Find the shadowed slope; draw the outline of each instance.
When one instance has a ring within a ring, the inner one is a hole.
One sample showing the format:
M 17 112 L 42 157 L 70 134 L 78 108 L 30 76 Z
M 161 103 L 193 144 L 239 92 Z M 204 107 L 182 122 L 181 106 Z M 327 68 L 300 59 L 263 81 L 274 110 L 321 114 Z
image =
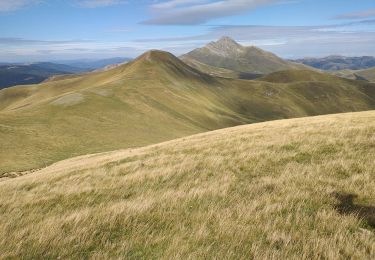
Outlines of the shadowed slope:
M 60 162 L 33 174 L 0 182 L 0 258 L 52 258 L 107 259 L 111 258 L 212 259 L 375 259 L 375 235 L 363 217 L 372 215 L 375 198 L 375 141 L 374 137 L 375 121 L 375 111 L 268 122 L 225 129 L 192 136 L 148 147 L 89 155 Z M 331 193 L 356 193 L 360 201 L 341 207 Z

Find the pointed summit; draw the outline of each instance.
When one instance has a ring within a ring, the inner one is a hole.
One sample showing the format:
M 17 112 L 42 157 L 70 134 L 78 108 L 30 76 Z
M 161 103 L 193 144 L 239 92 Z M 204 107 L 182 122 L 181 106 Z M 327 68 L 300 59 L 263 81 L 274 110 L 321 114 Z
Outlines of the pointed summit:
M 241 51 L 243 48 L 243 47 L 230 37 L 225 36 L 221 38 L 218 41 L 209 43 L 206 47 L 212 50 L 213 51 L 220 51 L 223 55 L 235 52 Z
M 221 44 L 229 45 L 238 46 L 242 46 L 233 39 L 227 36 L 224 36 L 220 38 L 216 43 Z
M 214 70 L 217 68 L 232 71 L 234 75 L 245 75 L 246 78 L 250 74 L 266 74 L 281 70 L 306 68 L 305 66 L 286 61 L 272 53 L 263 50 L 254 46 L 243 46 L 231 38 L 226 36 L 225 36 L 214 42 L 212 42 L 205 46 L 194 50 L 182 56 L 182 59 L 191 66 L 198 68 L 206 65 L 210 66 L 209 70 Z

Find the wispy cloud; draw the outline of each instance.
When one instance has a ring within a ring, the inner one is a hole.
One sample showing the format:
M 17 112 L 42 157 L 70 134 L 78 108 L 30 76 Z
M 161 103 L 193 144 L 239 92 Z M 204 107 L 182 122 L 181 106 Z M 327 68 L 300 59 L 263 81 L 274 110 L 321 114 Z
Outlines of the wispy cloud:
M 67 44 L 80 43 L 89 42 L 91 41 L 83 40 L 60 40 L 62 41 L 38 40 L 21 38 L 11 37 L 0 37 L 0 45 L 14 46 L 15 45 L 54 45 Z
M 184 6 L 191 4 L 200 4 L 209 2 L 209 0 L 170 0 L 170 1 L 153 4 L 152 7 L 157 9 L 174 8 Z
M 375 17 L 375 9 L 369 9 L 371 10 L 367 10 L 358 12 L 354 12 L 342 14 L 335 17 L 333 18 L 338 19 L 364 19 L 372 17 Z
M 127 1 L 121 0 L 82 0 L 78 2 L 78 5 L 81 7 L 88 8 L 92 8 L 105 7 L 112 6 L 116 5 L 123 4 L 127 3 Z
M 285 2 L 281 0 L 204 0 L 171 0 L 164 2 L 155 4 L 151 6 L 152 11 L 156 13 L 156 17 L 141 23 L 145 24 L 166 25 L 190 25 L 201 24 L 215 18 L 230 16 L 239 14 L 256 8 L 260 6 L 274 3 Z
M 40 0 L 0 0 L 0 12 L 5 12 L 14 11 L 27 6 L 41 2 Z
M 97 58 L 120 57 L 133 57 L 139 55 L 145 51 L 152 48 L 151 43 L 119 42 L 107 42 L 83 40 L 45 40 L 16 38 L 10 38 L 0 37 L 0 59 L 5 61 L 14 62 L 24 62 L 57 59 L 74 59 L 78 57 L 83 58 Z
M 355 29 L 365 23 L 369 25 L 375 24 L 373 20 L 369 20 L 340 24 L 316 26 L 270 26 L 248 25 L 227 25 L 211 27 L 210 31 L 204 34 L 186 37 L 174 37 L 154 39 L 139 39 L 138 42 L 159 45 L 166 43 L 185 44 L 200 46 L 210 41 L 216 40 L 223 36 L 229 36 L 237 40 L 244 45 L 254 45 L 276 53 L 277 54 L 284 57 L 295 58 L 307 56 L 327 56 L 332 54 L 336 54 L 352 56 L 367 55 L 375 55 L 375 32 L 371 31 L 360 31 Z

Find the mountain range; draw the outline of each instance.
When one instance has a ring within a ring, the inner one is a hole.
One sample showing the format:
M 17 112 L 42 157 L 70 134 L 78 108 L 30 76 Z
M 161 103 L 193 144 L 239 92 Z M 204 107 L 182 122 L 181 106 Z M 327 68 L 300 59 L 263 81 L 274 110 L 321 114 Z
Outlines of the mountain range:
M 53 76 L 38 84 L 13 86 L 0 91 L 0 259 L 301 259 L 374 259 L 375 197 L 375 141 L 374 137 L 375 117 L 375 109 L 375 83 L 370 82 L 373 70 L 324 71 L 282 60 L 277 56 L 253 47 L 243 47 L 227 37 L 179 58 L 168 52 L 152 50 L 129 62 L 106 66 L 89 72 Z M 48 64 L 56 70 L 70 68 Z
M 73 74 L 87 72 L 99 69 L 105 68 L 106 66 L 123 63 L 131 60 L 127 58 L 110 58 L 112 59 L 96 60 L 73 60 L 53 62 L 42 62 L 22 64 L 12 64 L 6 63 L 0 64 L 0 89 L 17 85 L 23 85 L 40 83 L 53 76 L 60 75 Z
M 322 58 L 308 58 L 293 60 L 293 62 L 301 63 L 318 69 L 331 71 L 344 70 L 358 70 L 367 69 L 375 67 L 375 57 L 370 56 L 354 57 L 336 56 L 332 55 L 334 56 L 330 56 Z
M 67 65 L 51 63 L 49 62 L 42 62 L 44 63 L 20 64 L 0 65 L 0 89 L 16 85 L 34 84 L 39 83 L 50 77 L 54 75 L 71 74 L 84 72 L 85 70 Z
M 243 46 L 232 39 L 228 37 L 223 37 L 216 42 L 212 42 L 201 48 L 197 48 L 186 54 L 180 56 L 180 59 L 190 66 L 209 75 L 227 78 L 255 79 L 267 74 L 281 70 L 300 69 L 316 69 L 332 71 L 333 74 L 341 77 L 353 79 L 360 79 L 370 81 L 374 81 L 375 75 L 372 69 L 375 65 L 375 58 L 370 56 L 356 57 L 330 56 L 323 58 L 308 58 L 288 61 L 281 58 L 272 53 L 265 51 L 254 46 Z M 26 64 L 18 64 L 0 63 L 0 89 L 16 85 L 22 85 L 33 84 L 42 82 L 51 77 L 62 75 L 79 73 L 110 69 L 130 61 L 130 58 L 115 57 L 113 58 L 98 60 L 91 59 L 71 60 L 63 60 L 51 62 L 42 62 Z
M 344 112 L 375 109 L 375 86 L 371 83 L 340 78 L 333 75 L 307 70 L 286 70 L 272 73 L 256 80 L 227 79 L 206 74 L 188 65 L 170 53 L 159 51 L 150 51 L 129 63 L 107 70 L 80 75 L 70 75 L 50 80 L 41 84 L 8 88 L 0 91 L 0 137 L 1 143 L 0 156 L 2 160 L 0 171 L 4 173 L 42 167 L 56 161 L 78 155 L 146 145 L 197 133 L 239 125 L 278 119 Z

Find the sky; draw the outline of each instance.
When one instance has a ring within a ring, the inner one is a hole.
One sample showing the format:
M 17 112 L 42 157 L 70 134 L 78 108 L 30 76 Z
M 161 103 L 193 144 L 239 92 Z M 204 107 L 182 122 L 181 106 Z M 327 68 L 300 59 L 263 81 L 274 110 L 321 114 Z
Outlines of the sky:
M 375 0 L 0 0 L 0 62 L 25 62 L 82 59 L 99 59 L 113 57 L 135 57 L 150 49 L 160 49 L 179 55 L 218 39 L 223 36 L 229 36 L 244 45 L 254 45 L 285 58 L 320 57 L 331 55 L 360 56 L 375 56 Z

